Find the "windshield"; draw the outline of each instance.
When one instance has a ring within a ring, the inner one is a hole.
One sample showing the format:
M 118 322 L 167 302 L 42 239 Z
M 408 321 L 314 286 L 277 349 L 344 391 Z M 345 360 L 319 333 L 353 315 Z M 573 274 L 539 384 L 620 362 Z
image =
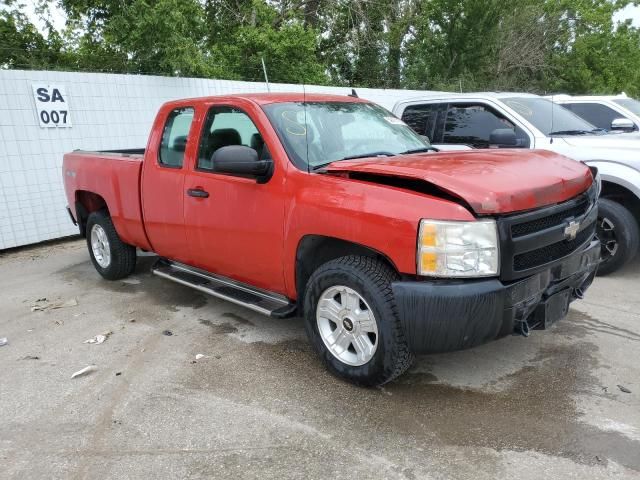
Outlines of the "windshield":
M 553 132 L 591 132 L 597 128 L 579 117 L 569 110 L 546 99 L 537 97 L 510 97 L 503 100 L 505 104 L 515 111 L 545 135 L 548 135 Z
M 386 110 L 374 104 L 350 102 L 309 102 L 305 104 L 301 102 L 267 104 L 264 109 L 292 161 L 300 168 L 306 170 L 342 159 L 367 156 L 391 156 L 416 150 L 425 151 L 431 148 L 428 141 L 417 134 L 402 121 Z
M 624 99 L 614 99 L 613 101 L 618 104 L 625 108 L 634 114 L 640 116 L 640 101 L 629 98 Z

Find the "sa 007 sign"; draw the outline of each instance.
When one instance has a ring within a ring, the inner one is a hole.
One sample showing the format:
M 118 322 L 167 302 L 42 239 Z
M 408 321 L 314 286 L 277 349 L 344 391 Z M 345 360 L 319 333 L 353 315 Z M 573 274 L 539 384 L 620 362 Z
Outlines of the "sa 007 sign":
M 33 91 L 38 119 L 41 127 L 71 127 L 71 119 L 64 85 L 37 84 L 32 84 Z

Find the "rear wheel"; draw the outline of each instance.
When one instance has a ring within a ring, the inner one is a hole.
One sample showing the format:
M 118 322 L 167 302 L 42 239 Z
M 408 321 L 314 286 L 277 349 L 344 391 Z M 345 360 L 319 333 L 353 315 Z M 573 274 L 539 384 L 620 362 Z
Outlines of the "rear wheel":
M 87 221 L 86 232 L 87 243 L 91 259 L 94 266 L 100 275 L 109 280 L 115 280 L 123 278 L 129 275 L 134 271 L 136 262 L 136 252 L 135 247 L 124 243 L 120 238 L 117 233 L 110 217 L 104 210 L 91 213 Z
M 632 259 L 638 251 L 640 240 L 640 234 L 638 224 L 632 213 L 617 202 L 605 198 L 599 200 L 599 212 L 597 222 L 597 236 L 601 243 L 601 259 L 598 269 L 598 275 L 607 275 L 616 271 Z
M 398 319 L 391 284 L 398 276 L 386 264 L 373 258 L 358 256 L 346 256 L 328 262 L 317 269 L 309 279 L 304 301 L 306 331 L 315 350 L 330 371 L 336 375 L 361 385 L 372 386 L 387 383 L 403 373 L 412 364 L 413 356 L 408 347 Z

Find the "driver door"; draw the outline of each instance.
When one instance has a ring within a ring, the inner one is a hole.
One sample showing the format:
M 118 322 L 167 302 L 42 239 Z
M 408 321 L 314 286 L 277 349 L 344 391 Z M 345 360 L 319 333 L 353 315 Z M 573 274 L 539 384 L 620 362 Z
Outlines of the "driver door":
M 246 111 L 230 105 L 215 105 L 208 108 L 203 124 L 197 155 L 187 174 L 185 181 L 186 192 L 184 209 L 185 229 L 190 251 L 193 257 L 191 264 L 207 271 L 278 293 L 285 293 L 283 269 L 284 183 L 284 171 L 275 164 L 273 176 L 265 183 L 257 183 L 255 178 L 244 176 L 219 173 L 214 170 L 211 158 L 214 152 L 221 147 L 232 145 L 243 145 L 255 149 L 260 159 L 270 158 L 270 153 L 256 124 Z

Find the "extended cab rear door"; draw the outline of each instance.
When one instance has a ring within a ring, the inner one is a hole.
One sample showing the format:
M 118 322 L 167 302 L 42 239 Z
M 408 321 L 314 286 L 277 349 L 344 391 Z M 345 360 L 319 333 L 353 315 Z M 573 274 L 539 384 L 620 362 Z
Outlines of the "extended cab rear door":
M 185 233 L 183 208 L 185 196 L 184 185 L 187 160 L 196 150 L 191 139 L 195 134 L 191 131 L 194 124 L 195 105 L 186 104 L 169 104 L 162 107 L 158 113 L 145 155 L 141 185 L 141 197 L 145 231 L 154 251 L 161 256 L 185 262 L 190 258 Z
M 247 100 L 235 99 L 199 106 L 198 117 L 202 118 L 196 155 L 189 167 L 185 182 L 185 191 L 194 193 L 185 197 L 184 214 L 186 234 L 192 257 L 191 265 L 261 288 L 279 293 L 285 293 L 283 269 L 283 243 L 286 166 L 274 160 L 273 175 L 264 183 L 259 183 L 253 177 L 221 173 L 214 170 L 211 158 L 216 149 L 231 145 L 242 145 L 255 149 L 260 160 L 271 158 L 269 144 L 278 141 L 266 117 L 258 106 Z

